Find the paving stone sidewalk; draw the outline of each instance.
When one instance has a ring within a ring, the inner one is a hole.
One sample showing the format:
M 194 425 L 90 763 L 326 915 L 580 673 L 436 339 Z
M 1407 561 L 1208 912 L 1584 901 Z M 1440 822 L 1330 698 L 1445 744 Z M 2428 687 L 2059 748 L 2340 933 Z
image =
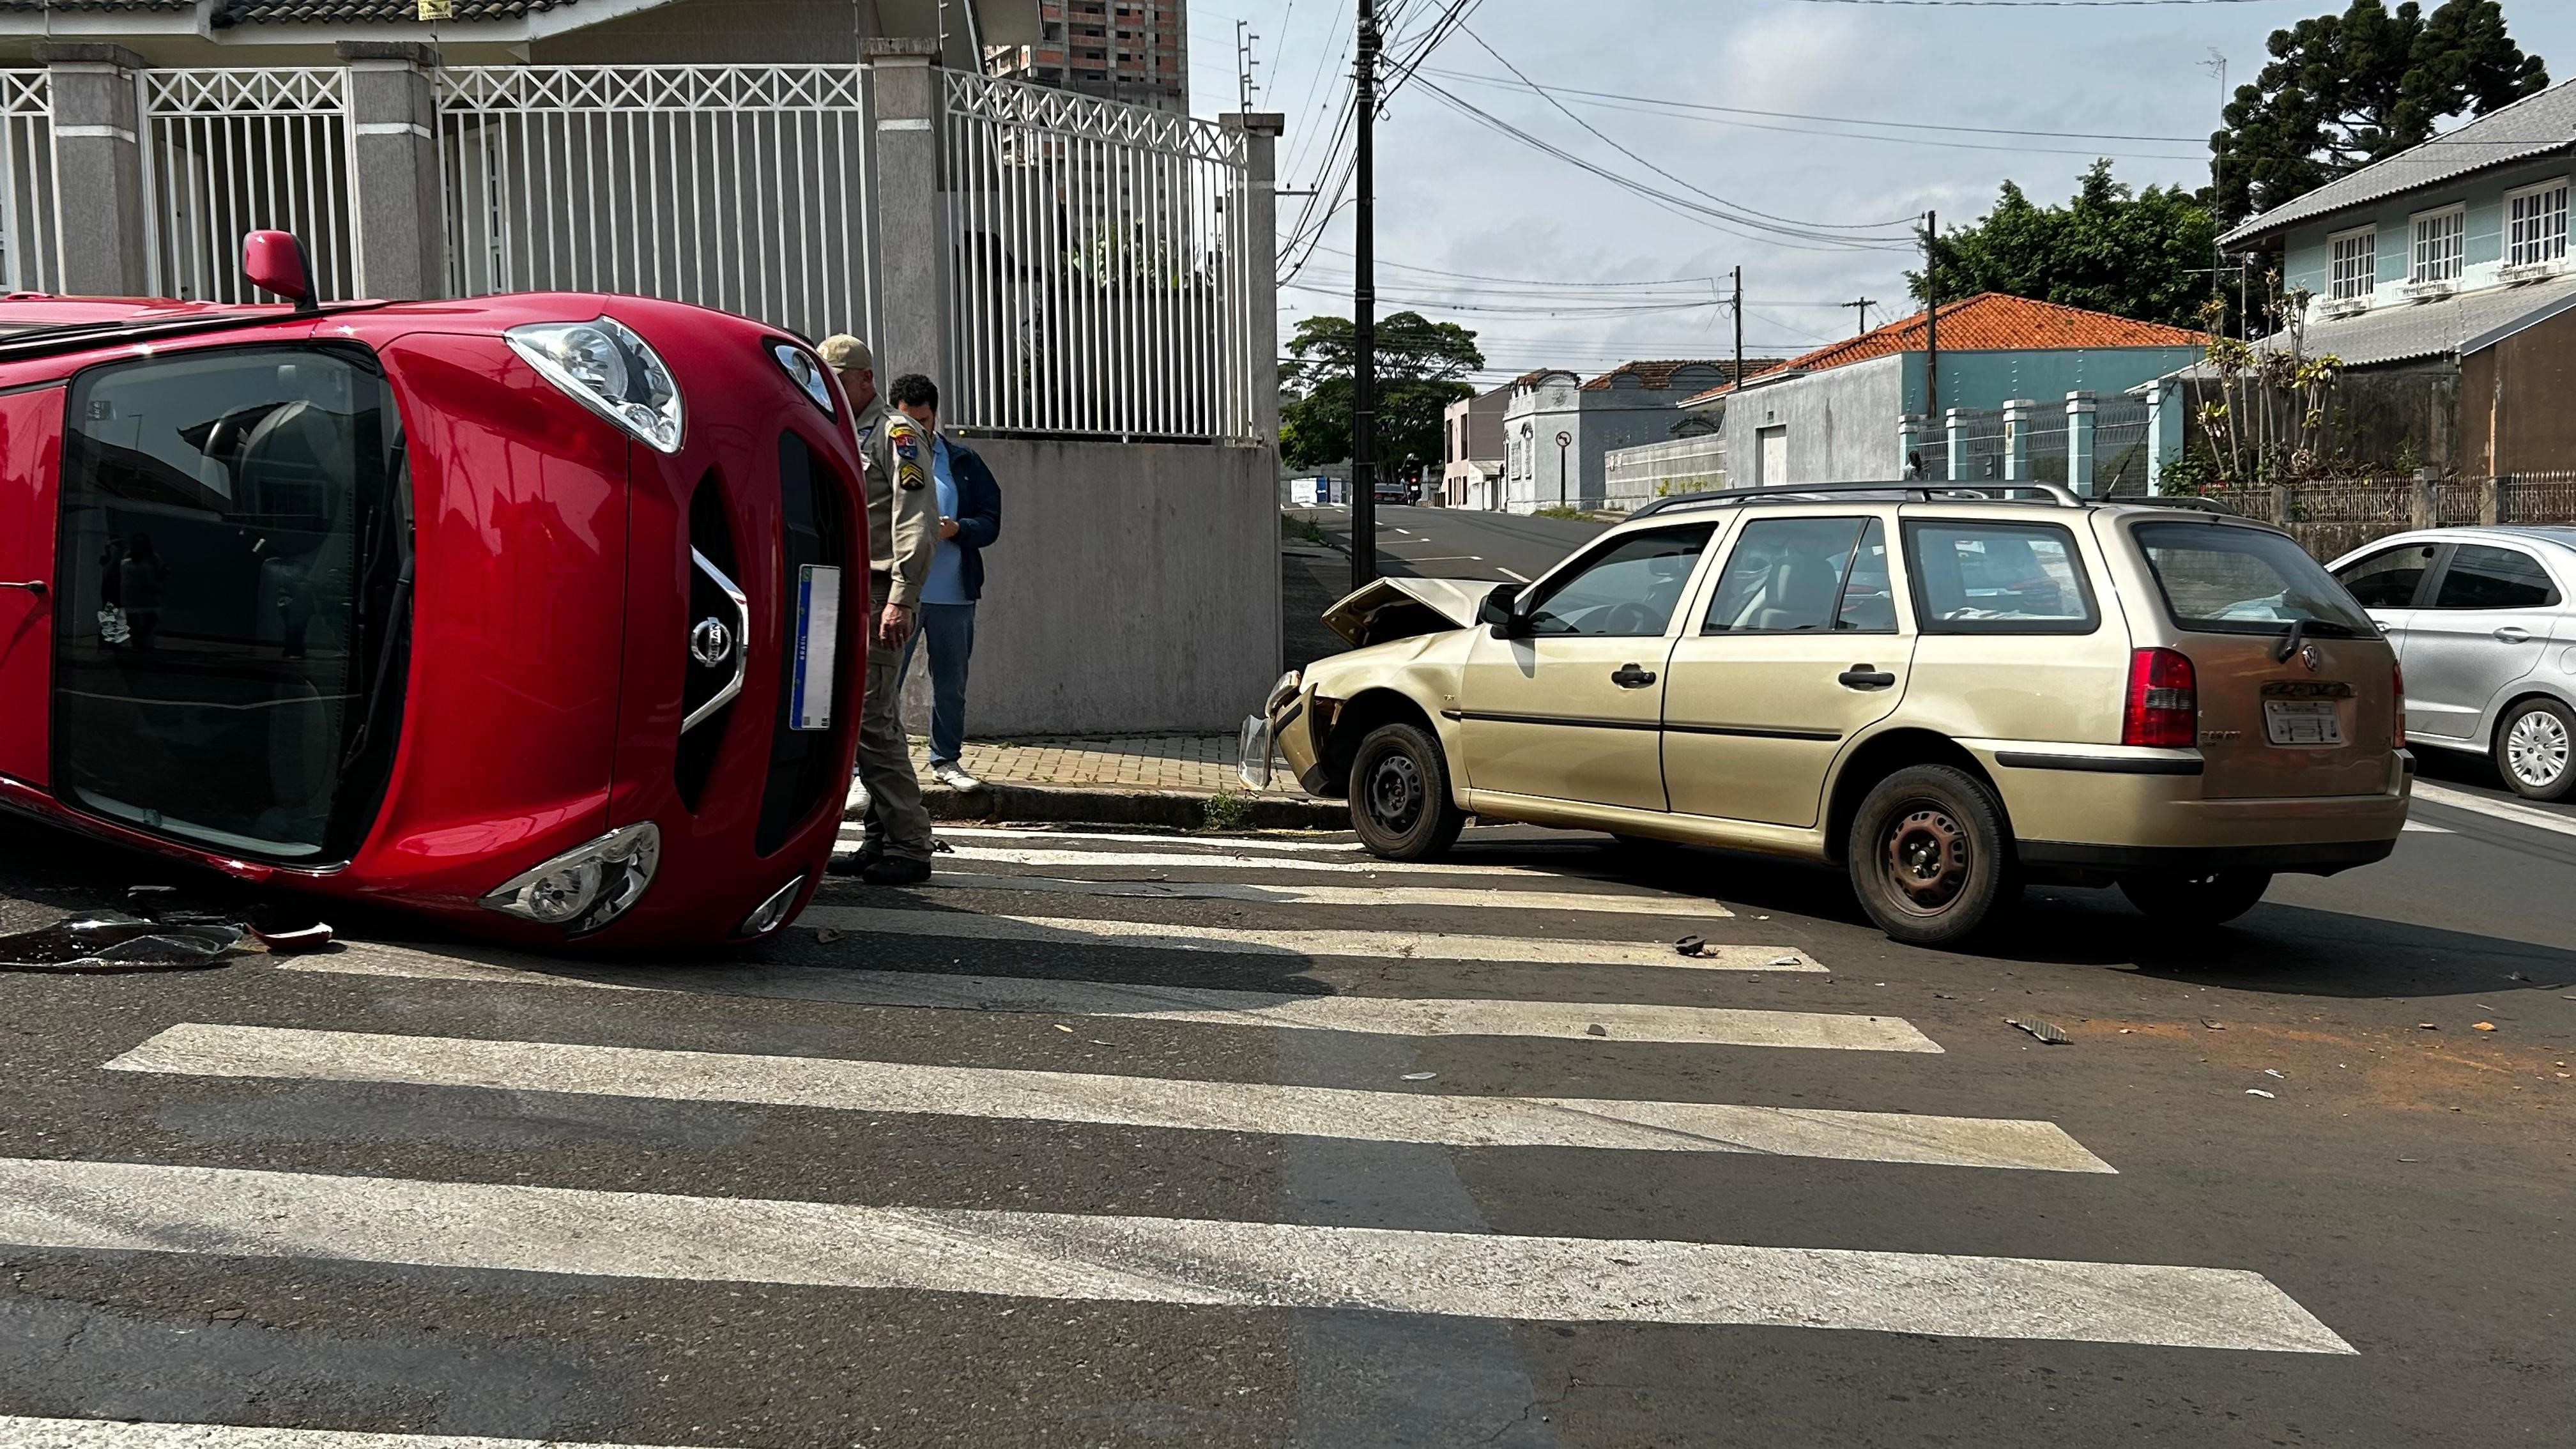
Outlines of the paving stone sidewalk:
M 1252 794 L 1238 777 L 1240 741 L 1232 735 L 1152 735 L 1042 738 L 994 742 L 968 741 L 962 762 L 969 773 L 989 783 Z M 1271 786 L 1263 794 L 1303 798 L 1303 793 L 1283 765 L 1274 764 Z M 914 741 L 915 769 L 928 781 L 928 760 L 922 741 Z

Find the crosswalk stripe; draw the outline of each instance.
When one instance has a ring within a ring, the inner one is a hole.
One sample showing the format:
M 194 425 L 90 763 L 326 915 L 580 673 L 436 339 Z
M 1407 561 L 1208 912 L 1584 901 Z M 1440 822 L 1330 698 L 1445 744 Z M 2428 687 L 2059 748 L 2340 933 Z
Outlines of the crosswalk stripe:
M 1616 965 L 1712 970 L 1817 973 L 1827 970 L 1793 947 L 1707 943 L 1697 955 L 1684 956 L 1668 942 L 1632 942 L 1370 930 L 1282 930 L 864 907 L 816 906 L 803 913 L 800 925 L 841 931 L 1072 946 L 1100 946 L 1272 956 L 1338 956 L 1507 963 Z
M 1222 900 L 1279 904 L 1377 907 L 1400 906 L 1521 909 L 1719 919 L 1730 918 L 1734 912 L 1715 902 L 1678 897 L 1629 894 L 1509 890 L 1451 887 L 1266 885 L 1235 882 L 1130 882 L 1038 876 L 942 873 L 920 888 L 1013 891 L 1120 898 Z
M 871 1206 L 111 1162 L 0 1159 L 0 1241 L 40 1248 L 334 1261 L 671 1281 L 761 1283 L 1089 1301 L 1391 1312 L 1527 1321 L 1793 1326 L 1979 1338 L 2056 1340 L 2349 1355 L 2352 1347 L 2257 1272 L 2213 1268 L 1651 1240 L 1570 1238 L 1147 1217 Z
M 386 978 L 643 991 L 679 991 L 882 1007 L 978 1011 L 1407 1036 L 1490 1036 L 1727 1046 L 1938 1053 L 1943 1049 L 1902 1018 L 1755 1009 L 1481 999 L 1431 999 L 1308 995 L 1067 980 L 765 966 L 712 970 L 681 967 L 610 968 L 552 964 L 542 970 L 522 970 L 393 946 L 353 943 L 336 953 L 277 958 L 279 970 Z
M 201 1423 L 172 1423 L 0 1416 L 0 1449 L 645 1449 L 635 1446 L 566 1441 L 245 1426 Z
M 1073 840 L 1134 843 L 1168 848 L 1197 845 L 1238 851 L 1311 852 L 1354 853 L 1365 849 L 1355 842 L 1232 836 L 1193 836 L 1131 832 L 1019 829 L 995 827 L 964 827 L 940 824 L 935 831 L 942 838 L 994 839 L 1039 844 L 1050 841 Z M 844 833 L 850 833 L 850 823 L 845 822 Z
M 188 1023 L 165 1030 L 104 1065 L 112 1070 L 201 1076 L 366 1082 L 1334 1138 L 1463 1147 L 1545 1147 L 1645 1151 L 1747 1153 L 1873 1162 L 2100 1173 L 2114 1171 L 2052 1122 L 1618 1099 L 1492 1097 L 517 1041 L 503 1041 Z
M 1319 872 L 1368 875 L 1453 875 L 1526 880 L 1565 875 L 1564 871 L 1509 863 L 1398 863 L 1374 859 L 1336 860 L 1172 852 L 1144 852 L 978 846 L 961 845 L 935 858 L 935 864 L 953 861 L 1057 867 L 1252 870 L 1271 872 Z M 845 831 L 841 839 L 846 846 L 857 838 Z

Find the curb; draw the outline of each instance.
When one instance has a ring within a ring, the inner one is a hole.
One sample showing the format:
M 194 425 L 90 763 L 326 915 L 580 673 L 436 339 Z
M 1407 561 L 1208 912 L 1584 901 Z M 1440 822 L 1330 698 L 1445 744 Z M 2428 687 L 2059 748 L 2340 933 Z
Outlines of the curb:
M 1181 831 L 1211 828 L 1207 812 L 1216 792 L 1172 790 L 1136 790 L 1083 786 L 1053 786 L 988 782 L 976 791 L 959 791 L 925 781 L 922 792 L 925 806 L 933 820 L 960 822 L 1038 822 L 1162 827 Z M 1227 795 L 1240 811 L 1227 828 L 1331 830 L 1349 829 L 1348 807 L 1337 801 L 1247 793 Z

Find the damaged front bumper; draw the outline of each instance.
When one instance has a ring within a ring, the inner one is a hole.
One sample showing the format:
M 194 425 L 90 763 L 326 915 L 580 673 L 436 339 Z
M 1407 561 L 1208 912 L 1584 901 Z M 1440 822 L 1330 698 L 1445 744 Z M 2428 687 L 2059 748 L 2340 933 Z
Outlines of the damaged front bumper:
M 1325 773 L 1321 767 L 1320 746 L 1323 731 L 1318 728 L 1318 709 L 1328 712 L 1338 708 L 1338 701 L 1314 699 L 1312 687 L 1303 682 L 1299 671 L 1290 671 L 1276 684 L 1265 702 L 1263 717 L 1266 722 L 1269 748 L 1283 761 L 1308 795 L 1325 795 Z

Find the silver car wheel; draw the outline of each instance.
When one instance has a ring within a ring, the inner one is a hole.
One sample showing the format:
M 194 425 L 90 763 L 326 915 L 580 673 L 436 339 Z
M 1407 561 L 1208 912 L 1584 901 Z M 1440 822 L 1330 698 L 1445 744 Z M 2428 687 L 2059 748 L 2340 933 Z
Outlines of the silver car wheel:
M 2571 743 L 2566 725 L 2554 712 L 2533 708 L 2515 719 L 2509 729 L 2506 754 L 2509 770 L 2524 787 L 2535 790 L 2547 789 L 2557 784 L 2566 772 L 2570 761 Z

